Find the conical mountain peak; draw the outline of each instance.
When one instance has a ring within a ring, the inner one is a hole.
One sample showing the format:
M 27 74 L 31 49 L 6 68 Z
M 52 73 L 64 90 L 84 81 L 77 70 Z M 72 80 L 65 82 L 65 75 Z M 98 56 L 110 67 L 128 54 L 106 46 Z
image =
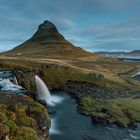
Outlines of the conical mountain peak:
M 32 39 L 39 39 L 44 40 L 42 39 L 47 40 L 49 40 L 47 41 L 54 39 L 63 39 L 64 37 L 60 34 L 55 25 L 51 22 L 47 20 L 45 21 L 41 24 L 39 26 L 37 32 L 33 35 Z
M 49 21 L 47 20 L 45 21 L 43 22 L 45 23 L 40 24 L 38 30 L 43 31 L 54 31 L 58 32 L 58 31 L 55 25 Z
M 9 51 L 4 54 L 12 55 L 21 54 L 22 54 L 22 56 L 34 57 L 47 58 L 60 58 L 58 59 L 68 58 L 72 59 L 73 58 L 83 57 L 87 56 L 92 55 L 92 54 L 80 48 L 75 46 L 64 38 L 62 34 L 58 31 L 57 27 L 51 22 L 47 20 L 40 24 L 36 32 L 31 38 L 20 45 Z

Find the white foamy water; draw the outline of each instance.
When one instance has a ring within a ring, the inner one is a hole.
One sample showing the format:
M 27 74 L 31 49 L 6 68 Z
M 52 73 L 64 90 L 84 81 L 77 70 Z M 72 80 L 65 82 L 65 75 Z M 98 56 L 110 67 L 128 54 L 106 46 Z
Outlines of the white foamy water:
M 48 88 L 43 81 L 37 74 L 35 77 L 35 80 L 37 88 L 37 96 L 38 100 L 45 100 L 48 105 L 53 105 L 52 101 L 51 100 L 50 90 L 49 92 Z
M 51 127 L 49 131 L 50 136 L 51 135 L 55 135 L 53 134 L 58 135 L 59 134 L 60 136 L 61 132 L 58 130 L 57 125 L 57 119 L 56 118 L 52 118 L 51 121 Z
M 134 77 L 140 75 L 140 71 L 135 74 L 130 77 Z
M 35 78 L 35 80 L 37 88 L 37 96 L 38 100 L 45 100 L 47 104 L 48 105 L 53 107 L 62 102 L 64 98 L 56 95 L 51 95 L 51 94 L 47 86 L 40 77 L 36 75 Z M 59 130 L 58 132 L 57 123 L 57 118 L 55 117 L 56 118 L 51 118 L 51 127 L 49 131 L 50 134 L 53 135 L 55 134 L 56 135 L 60 134 Z
M 10 81 L 11 80 L 7 78 L 5 79 L 0 78 L 0 83 L 1 91 L 17 91 L 23 89 L 21 86 L 17 85 L 16 85 Z
M 51 126 L 49 131 L 50 135 L 59 135 L 63 133 L 61 132 L 60 132 L 58 127 L 57 124 L 58 124 L 57 121 L 58 123 L 57 117 L 53 117 L 55 118 L 51 118 Z M 51 95 L 51 102 L 52 102 L 51 106 L 54 107 L 61 103 L 64 99 L 65 98 L 55 95 Z
M 130 133 L 131 138 L 135 139 L 140 140 L 140 137 L 133 135 L 135 134 Z
M 45 83 L 43 81 L 40 77 L 36 75 L 35 78 L 35 80 L 37 88 L 37 96 L 38 100 L 45 100 L 47 104 L 51 106 L 55 106 L 55 104 L 60 103 L 63 99 L 61 97 L 54 95 L 56 96 L 51 95 L 49 90 Z
M 51 95 L 51 100 L 54 106 L 55 105 L 56 105 L 60 103 L 64 100 L 64 98 L 59 96 L 60 95 Z
M 19 94 L 25 94 L 25 92 L 27 92 L 25 89 L 18 85 L 18 82 L 16 78 L 12 72 L 8 71 L 0 71 L 0 91 L 5 92 L 7 92 Z
M 13 79 L 14 80 L 14 84 L 17 85 L 18 85 L 18 82 L 15 76 Z

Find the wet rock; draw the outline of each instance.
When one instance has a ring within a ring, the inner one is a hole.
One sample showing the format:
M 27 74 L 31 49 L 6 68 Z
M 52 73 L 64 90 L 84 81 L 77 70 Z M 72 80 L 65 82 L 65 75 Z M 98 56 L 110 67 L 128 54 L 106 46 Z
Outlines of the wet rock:
M 102 108 L 101 112 L 106 113 L 109 111 L 105 108 Z
M 45 106 L 47 106 L 47 104 L 45 100 L 38 100 L 38 102 Z
M 92 123 L 95 124 L 100 124 L 104 126 L 108 125 L 107 124 L 107 121 L 103 118 L 96 117 L 92 117 Z
M 100 99 L 110 99 L 121 98 L 125 98 L 130 96 L 127 91 L 121 91 L 113 89 L 109 90 L 107 89 L 109 88 L 102 88 L 92 83 L 90 83 L 82 81 L 83 82 L 75 81 L 69 81 L 68 80 L 67 85 L 64 89 L 66 92 L 71 93 L 69 94 L 77 100 L 77 101 L 83 98 L 84 97 L 91 97 L 95 99 L 95 98 Z

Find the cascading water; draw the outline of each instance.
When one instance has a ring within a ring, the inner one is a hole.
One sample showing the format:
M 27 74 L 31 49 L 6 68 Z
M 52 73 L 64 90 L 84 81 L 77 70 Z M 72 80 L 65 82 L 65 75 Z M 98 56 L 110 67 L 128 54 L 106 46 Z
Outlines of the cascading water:
M 50 92 L 45 84 L 42 80 L 37 74 L 35 77 L 35 80 L 37 88 L 37 94 L 38 92 L 37 96 L 38 100 L 42 100 L 47 101 L 45 102 L 49 105 L 53 105 L 51 98 L 51 96 Z
M 18 85 L 18 82 L 15 76 L 9 71 L 4 71 L 0 72 L 0 91 L 5 92 L 10 91 L 11 93 L 15 92 L 13 93 L 19 93 L 23 94 L 27 91 L 26 90 L 22 88 L 22 87 Z
M 16 91 L 20 89 L 21 89 L 23 88 L 19 86 L 14 84 L 14 83 L 11 82 L 9 78 L 5 78 L 7 79 L 0 79 L 1 92 L 2 91 Z
M 35 81 L 37 88 L 38 100 L 42 100 L 46 102 L 47 105 L 49 105 L 51 110 L 53 110 L 54 106 L 57 104 L 61 103 L 64 98 L 57 95 L 51 95 L 49 90 L 45 83 L 43 81 L 40 77 L 36 75 L 35 77 Z M 57 128 L 56 119 L 57 118 L 51 118 L 51 127 L 49 131 L 50 134 L 58 134 L 59 132 Z
M 37 75 L 35 75 L 35 81 L 37 88 L 37 96 L 38 100 L 40 100 L 44 101 L 42 100 L 46 101 L 47 105 L 54 106 L 56 105 L 54 104 L 60 103 L 63 99 L 63 98 L 56 95 L 51 95 L 49 89 L 48 88 L 41 78 Z
M 15 76 L 13 79 L 14 80 L 14 84 L 17 85 L 18 85 L 18 82 Z

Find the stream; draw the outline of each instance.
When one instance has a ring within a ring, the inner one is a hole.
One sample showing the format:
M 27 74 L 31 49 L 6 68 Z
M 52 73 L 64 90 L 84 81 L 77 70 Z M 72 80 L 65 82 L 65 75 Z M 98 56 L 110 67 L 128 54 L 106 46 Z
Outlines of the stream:
M 51 115 L 51 118 L 52 126 L 50 130 L 51 140 L 137 140 L 135 139 L 140 140 L 140 124 L 137 129 L 138 130 L 131 130 L 124 128 L 120 128 L 116 126 L 110 126 L 106 127 L 98 124 L 99 125 L 92 125 L 91 120 L 89 117 L 84 116 L 77 113 L 76 103 L 75 100 L 70 97 L 70 96 L 63 92 L 58 92 L 56 93 L 55 93 L 51 96 L 57 97 L 57 101 L 60 100 L 60 102 L 57 102 L 53 108 L 56 112 L 55 113 Z
M 140 125 L 137 126 L 139 127 L 135 130 L 131 130 L 124 128 L 120 128 L 116 126 L 108 126 L 108 127 L 100 125 L 93 125 L 90 118 L 79 114 L 77 112 L 76 104 L 75 100 L 70 97 L 67 93 L 63 92 L 56 92 L 51 94 L 53 101 L 53 106 L 51 106 L 51 110 L 55 111 L 50 115 L 51 119 L 51 127 L 49 131 L 50 133 L 51 140 L 140 140 Z M 3 72 L 0 72 L 0 91 L 4 93 L 4 92 L 14 94 L 20 94 L 18 95 L 26 94 L 26 89 L 23 88 L 17 83 L 16 78 L 11 72 L 7 71 Z

